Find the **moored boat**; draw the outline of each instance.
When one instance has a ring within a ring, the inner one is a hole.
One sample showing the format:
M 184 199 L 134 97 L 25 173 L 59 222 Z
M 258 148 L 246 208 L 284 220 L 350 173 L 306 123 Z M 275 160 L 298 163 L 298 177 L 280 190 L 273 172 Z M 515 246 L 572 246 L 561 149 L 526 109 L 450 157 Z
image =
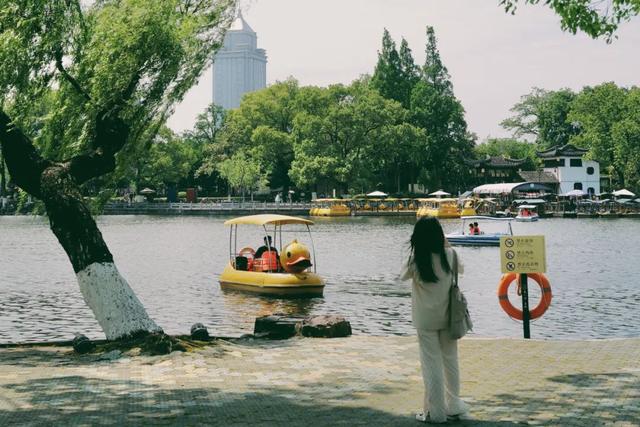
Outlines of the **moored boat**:
M 312 202 L 312 206 L 309 212 L 309 216 L 349 216 L 351 213 L 351 209 L 348 205 L 349 201 L 344 199 L 317 199 Z

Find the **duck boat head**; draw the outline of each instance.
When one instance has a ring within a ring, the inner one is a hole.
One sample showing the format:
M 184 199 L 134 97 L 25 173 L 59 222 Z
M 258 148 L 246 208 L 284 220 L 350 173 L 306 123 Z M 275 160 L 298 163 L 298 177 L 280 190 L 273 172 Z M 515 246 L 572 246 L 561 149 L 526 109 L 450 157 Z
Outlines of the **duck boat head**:
M 294 240 L 285 246 L 281 252 L 280 259 L 281 264 L 285 271 L 291 273 L 296 274 L 301 273 L 312 266 L 310 251 L 304 244 L 300 243 L 296 240 Z

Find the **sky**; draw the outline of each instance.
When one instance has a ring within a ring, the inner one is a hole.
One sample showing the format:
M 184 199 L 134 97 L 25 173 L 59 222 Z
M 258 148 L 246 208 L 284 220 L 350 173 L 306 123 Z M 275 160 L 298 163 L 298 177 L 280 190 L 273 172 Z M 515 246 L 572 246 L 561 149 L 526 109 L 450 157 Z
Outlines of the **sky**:
M 442 60 L 449 71 L 456 95 L 464 105 L 469 130 L 477 134 L 479 141 L 492 137 L 506 137 L 510 134 L 500 127 L 500 122 L 511 115 L 509 109 L 534 87 L 554 90 L 566 87 L 576 90 L 611 80 L 621 86 L 640 85 L 640 18 L 622 25 L 614 42 L 608 45 L 604 40 L 593 40 L 582 34 L 574 35 L 561 31 L 559 19 L 550 9 L 542 6 L 520 6 L 515 16 L 505 13 L 496 0 L 243 0 L 242 5 L 243 17 L 258 34 L 258 46 L 267 51 L 267 85 L 293 76 L 303 85 L 325 86 L 335 83 L 349 83 L 364 73 L 373 73 L 384 28 L 388 29 L 398 46 L 402 37 L 406 38 L 418 65 L 424 62 L 425 29 L 428 24 L 434 27 Z M 176 131 L 191 129 L 196 118 L 212 100 L 212 72 L 209 68 L 177 108 L 168 125 Z

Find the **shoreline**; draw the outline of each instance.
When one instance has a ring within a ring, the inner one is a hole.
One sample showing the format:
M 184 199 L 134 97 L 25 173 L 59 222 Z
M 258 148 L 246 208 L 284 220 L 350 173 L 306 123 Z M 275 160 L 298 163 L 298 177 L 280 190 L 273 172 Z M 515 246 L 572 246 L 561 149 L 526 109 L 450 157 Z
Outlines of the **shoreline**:
M 537 342 L 560 343 L 564 342 L 568 343 L 585 342 L 611 342 L 632 340 L 640 340 L 640 335 L 633 337 L 616 337 L 594 338 L 562 338 L 558 339 L 550 338 L 538 338 L 534 337 L 526 340 L 521 337 L 497 336 L 478 336 L 470 334 L 463 339 L 466 341 L 514 341 Z M 34 341 L 0 343 L 0 350 L 7 349 L 33 347 L 72 347 L 73 339 L 68 340 Z M 246 340 L 251 340 L 269 342 L 284 342 L 293 338 L 278 340 L 273 340 L 265 338 L 255 338 L 252 334 L 248 333 L 237 336 L 212 336 L 207 340 L 202 342 L 205 346 L 220 341 L 232 342 Z M 415 334 L 401 334 L 385 335 L 363 334 L 354 333 L 350 337 L 389 338 L 407 338 L 414 337 Z M 107 344 L 111 341 L 104 339 L 91 339 L 91 342 L 97 345 Z M 175 335 L 169 334 L 169 336 L 180 339 L 193 340 L 189 335 Z

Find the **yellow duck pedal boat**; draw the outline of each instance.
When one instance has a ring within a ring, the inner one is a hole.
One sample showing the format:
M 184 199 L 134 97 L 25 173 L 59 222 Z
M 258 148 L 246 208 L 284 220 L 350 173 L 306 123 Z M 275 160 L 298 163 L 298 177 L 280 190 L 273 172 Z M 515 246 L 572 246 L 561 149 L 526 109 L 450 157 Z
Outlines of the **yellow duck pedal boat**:
M 252 215 L 232 219 L 224 223 L 230 227 L 230 261 L 225 268 L 219 279 L 222 289 L 249 292 L 266 295 L 283 296 L 322 296 L 324 287 L 324 280 L 316 273 L 315 262 L 315 257 L 304 244 L 295 239 L 284 245 L 280 245 L 279 257 L 277 247 L 271 245 L 273 235 L 275 243 L 282 242 L 282 226 L 293 224 L 305 225 L 313 249 L 313 242 L 309 226 L 314 222 L 302 218 L 280 215 Z M 264 241 L 265 245 L 256 251 L 249 246 L 237 250 L 238 225 L 255 225 L 262 226 L 265 232 Z M 267 229 L 273 226 L 272 233 Z

